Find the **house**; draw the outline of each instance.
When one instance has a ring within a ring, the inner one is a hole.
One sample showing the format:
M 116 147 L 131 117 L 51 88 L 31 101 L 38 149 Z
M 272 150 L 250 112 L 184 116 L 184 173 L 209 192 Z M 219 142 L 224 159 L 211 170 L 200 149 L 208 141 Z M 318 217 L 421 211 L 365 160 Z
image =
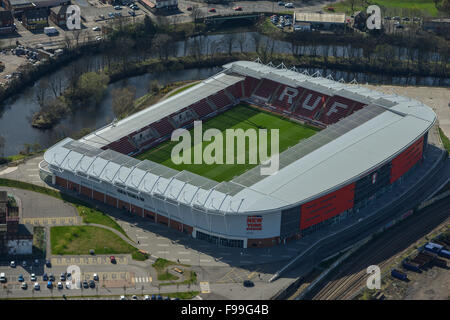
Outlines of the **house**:
M 178 0 L 139 0 L 139 1 L 143 6 L 149 10 L 150 10 L 155 13 L 162 12 L 178 11 Z
M 0 255 L 17 255 L 15 254 L 25 255 L 32 254 L 33 234 L 32 226 L 19 223 L 18 207 L 9 207 L 7 192 L 5 191 L 0 191 Z
M 67 20 L 67 11 L 68 5 L 64 5 L 62 6 L 52 7 L 50 10 L 50 18 L 56 25 L 61 26 L 61 27 L 66 26 Z
M 0 10 L 0 34 L 4 34 L 13 33 L 16 29 L 16 27 L 14 23 L 14 19 L 12 14 L 10 10 Z
M 22 20 L 23 26 L 27 28 L 29 30 L 36 30 L 43 29 L 48 26 L 48 16 L 47 9 L 38 9 L 34 10 L 28 10 L 23 13 Z
M 35 7 L 32 1 L 33 0 L 1 0 L 2 2 L 2 6 L 7 10 L 11 11 L 15 18 L 21 18 L 23 13 L 25 11 L 34 9 Z

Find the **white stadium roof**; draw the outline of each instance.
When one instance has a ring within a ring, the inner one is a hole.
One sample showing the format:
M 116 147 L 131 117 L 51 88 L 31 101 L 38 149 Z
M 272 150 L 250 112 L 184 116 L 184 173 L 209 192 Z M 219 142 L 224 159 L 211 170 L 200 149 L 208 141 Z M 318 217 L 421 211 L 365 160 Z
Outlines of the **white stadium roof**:
M 77 141 L 67 138 L 47 150 L 44 157 L 51 170 L 68 170 L 91 180 L 112 183 L 134 193 L 145 193 L 194 206 L 199 209 L 220 214 L 252 214 L 294 206 L 317 198 L 352 182 L 389 161 L 404 150 L 418 138 L 430 129 L 436 120 L 436 115 L 430 108 L 418 101 L 395 95 L 389 95 L 358 86 L 345 84 L 319 77 L 312 77 L 284 68 L 279 69 L 253 62 L 240 61 L 224 65 L 224 71 L 183 92 L 118 122 L 115 126 L 109 125 Z M 252 169 L 231 181 L 219 183 L 186 171 L 180 172 L 147 160 L 141 161 L 111 150 L 100 150 L 104 144 L 97 139 L 116 140 L 210 95 L 212 89 L 218 91 L 241 80 L 239 75 L 273 79 L 291 86 L 300 86 L 328 94 L 337 94 L 366 103 L 367 106 L 280 154 L 280 170 L 272 176 L 259 176 L 259 166 Z

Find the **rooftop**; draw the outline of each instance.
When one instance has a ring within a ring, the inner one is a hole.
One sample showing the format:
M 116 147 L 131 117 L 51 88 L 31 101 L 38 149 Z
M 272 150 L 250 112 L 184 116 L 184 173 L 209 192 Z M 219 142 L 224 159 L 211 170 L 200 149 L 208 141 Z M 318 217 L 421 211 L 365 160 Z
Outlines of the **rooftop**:
M 295 21 L 304 22 L 312 22 L 333 23 L 345 23 L 345 13 L 323 13 L 307 12 L 295 11 L 294 15 L 294 19 Z

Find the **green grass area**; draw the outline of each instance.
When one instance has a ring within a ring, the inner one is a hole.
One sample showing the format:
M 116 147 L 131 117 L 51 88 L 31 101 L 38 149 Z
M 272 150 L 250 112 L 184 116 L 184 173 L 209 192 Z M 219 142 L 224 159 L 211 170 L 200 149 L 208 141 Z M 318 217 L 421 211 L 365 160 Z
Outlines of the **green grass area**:
M 439 128 L 439 131 L 440 137 L 443 143 L 446 150 L 450 153 L 450 139 L 446 136 L 441 128 Z
M 174 281 L 179 279 L 179 277 L 172 274 L 167 271 L 166 272 L 158 274 L 158 280 L 163 281 Z
M 108 226 L 115 229 L 123 234 L 127 237 L 129 236 L 125 232 L 114 220 L 104 213 L 90 207 L 90 205 L 78 199 L 65 194 L 61 194 L 59 191 L 36 185 L 20 181 L 8 179 L 0 178 L 0 186 L 10 187 L 15 188 L 27 190 L 40 193 L 49 196 L 68 202 L 75 206 L 80 215 L 85 223 L 94 223 L 103 225 Z
M 368 3 L 379 5 L 382 9 L 382 14 L 389 15 L 408 15 L 409 13 L 416 12 L 417 15 L 419 12 L 425 15 L 438 16 L 438 11 L 433 0 L 372 0 Z M 335 3 L 323 8 L 327 12 L 326 7 L 333 7 L 335 10 L 335 12 L 344 12 L 349 15 L 350 15 L 354 12 L 368 9 L 367 8 L 368 4 L 362 5 L 362 1 L 356 1 L 354 4 L 354 10 L 352 13 L 351 6 L 351 0 L 346 0 L 341 2 Z
M 93 226 L 59 226 L 50 228 L 50 238 L 52 254 L 57 255 L 77 255 L 88 254 L 92 248 L 96 254 L 131 254 L 137 251 L 137 249 L 126 242 L 113 232 L 109 230 Z
M 168 97 L 168 98 L 173 96 L 192 87 L 199 83 L 199 81 L 196 81 L 192 83 L 176 90 L 169 94 Z
M 191 291 L 187 292 L 182 292 L 163 294 L 171 298 L 179 298 L 180 300 L 187 299 L 191 299 L 198 295 L 201 292 L 195 291 Z
M 36 254 L 40 254 L 44 255 L 46 247 L 45 231 L 45 227 L 34 227 L 33 230 L 33 253 Z
M 270 147 L 270 129 L 279 129 L 279 152 L 281 152 L 298 143 L 298 142 L 315 134 L 319 130 L 314 128 L 291 121 L 270 113 L 252 107 L 239 105 L 203 123 L 202 126 L 203 132 L 208 129 L 213 128 L 220 130 L 223 134 L 223 159 L 225 163 L 225 158 L 227 142 L 225 136 L 225 129 L 268 129 L 267 139 L 269 152 L 271 152 Z M 256 152 L 259 163 L 258 147 L 256 145 L 249 147 L 248 138 L 246 139 L 245 164 L 237 164 L 237 148 L 238 144 L 236 138 L 234 145 L 234 164 L 219 164 L 215 163 L 211 164 L 193 164 L 194 156 L 194 139 L 191 138 L 191 164 L 176 164 L 172 162 L 171 156 L 172 148 L 180 142 L 176 141 L 166 141 L 156 148 L 148 150 L 136 157 L 141 160 L 148 159 L 178 170 L 186 170 L 220 182 L 230 180 L 234 177 L 240 175 L 251 168 L 255 167 L 258 164 L 249 164 L 249 152 Z M 212 142 L 208 141 L 204 141 L 202 145 L 202 150 Z M 192 138 L 194 129 L 190 129 L 191 136 Z
M 158 258 L 152 266 L 158 273 L 160 273 L 164 272 L 166 268 L 172 265 L 175 265 L 176 263 L 162 258 Z

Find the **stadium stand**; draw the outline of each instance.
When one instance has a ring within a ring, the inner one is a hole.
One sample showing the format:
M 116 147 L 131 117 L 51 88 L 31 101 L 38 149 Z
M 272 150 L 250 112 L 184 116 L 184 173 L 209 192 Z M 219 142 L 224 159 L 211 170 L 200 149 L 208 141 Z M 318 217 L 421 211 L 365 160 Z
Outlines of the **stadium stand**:
M 218 109 L 228 106 L 234 103 L 234 102 L 230 100 L 223 90 L 221 90 L 216 94 L 209 97 L 207 98 L 215 104 Z
M 111 149 L 120 153 L 128 155 L 137 151 L 137 149 L 130 141 L 128 136 L 125 136 L 119 140 L 112 143 L 102 148 L 103 150 Z
M 327 124 L 331 124 L 336 122 L 350 113 L 354 107 L 355 101 L 342 97 L 336 95 L 329 98 L 324 108 L 322 109 L 320 114 L 317 119 L 323 123 Z
M 294 114 L 311 119 L 312 119 L 324 104 L 329 97 L 325 95 L 314 91 L 304 89 L 305 91 L 302 96 L 300 100 L 295 107 L 293 111 Z
M 248 98 L 249 97 L 251 96 L 253 91 L 256 87 L 260 81 L 258 79 L 250 77 L 246 77 L 244 83 L 244 94 L 243 96 Z
M 166 117 L 157 122 L 152 123 L 152 127 L 157 130 L 160 135 L 163 136 L 170 134 L 175 129 L 172 125 L 168 120 L 167 117 Z
M 261 83 L 258 87 L 253 94 L 254 95 L 260 98 L 269 99 L 274 91 L 277 89 L 280 84 L 274 81 L 266 79 L 263 79 Z
M 241 99 L 243 95 L 242 88 L 242 81 L 231 86 L 226 89 L 230 94 L 232 94 L 235 99 Z
M 279 89 L 277 93 L 272 100 L 272 103 L 276 108 L 289 110 L 294 106 L 298 99 L 302 96 L 304 89 L 299 87 L 297 88 L 293 88 L 288 86 L 282 85 Z
M 190 106 L 198 115 L 201 118 L 209 114 L 213 111 L 207 102 L 206 99 L 203 99 L 198 102 Z

